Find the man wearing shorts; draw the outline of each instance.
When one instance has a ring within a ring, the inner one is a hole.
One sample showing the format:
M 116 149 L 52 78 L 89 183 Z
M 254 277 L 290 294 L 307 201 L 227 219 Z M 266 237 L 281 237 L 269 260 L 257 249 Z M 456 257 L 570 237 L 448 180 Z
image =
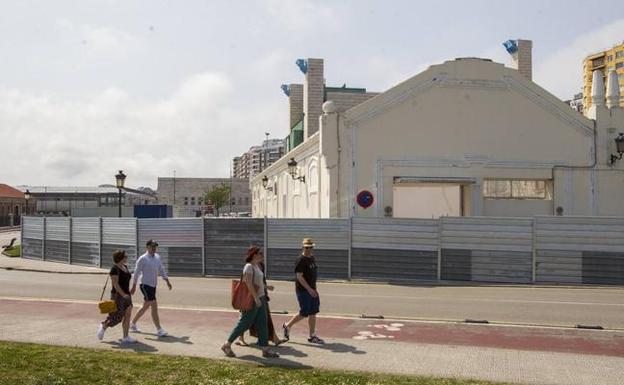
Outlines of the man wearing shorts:
M 135 316 L 130 325 L 130 330 L 134 332 L 141 332 L 136 324 L 145 312 L 151 307 L 151 315 L 159 337 L 167 336 L 167 332 L 161 327 L 158 313 L 158 309 L 156 297 L 157 275 L 161 275 L 168 285 L 170 291 L 172 286 L 160 260 L 160 256 L 155 252 L 158 244 L 155 240 L 149 239 L 146 244 L 147 252 L 137 259 L 134 274 L 133 287 L 132 285 L 131 294 L 135 294 L 137 281 L 141 277 L 140 289 L 144 298 L 144 302 L 142 307 Z
M 296 263 L 295 269 L 296 277 L 296 294 L 300 309 L 298 314 L 291 319 L 288 323 L 282 325 L 284 337 L 287 341 L 289 338 L 290 330 L 293 325 L 305 318 L 308 318 L 309 334 L 308 342 L 318 344 L 322 344 L 325 342 L 317 336 L 315 332 L 316 320 L 316 315 L 319 311 L 320 301 L 318 293 L 316 289 L 317 273 L 317 268 L 314 257 L 312 253 L 314 245 L 313 239 L 305 238 L 302 244 L 302 254 Z

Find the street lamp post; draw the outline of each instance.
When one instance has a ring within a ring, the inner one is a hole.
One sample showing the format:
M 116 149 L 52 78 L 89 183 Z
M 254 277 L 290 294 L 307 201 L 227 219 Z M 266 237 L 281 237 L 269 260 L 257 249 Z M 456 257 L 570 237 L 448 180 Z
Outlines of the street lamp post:
M 122 218 L 122 206 L 121 202 L 122 196 L 122 191 L 126 177 L 122 170 L 119 170 L 119 174 L 115 175 L 116 181 L 116 185 L 118 189 L 118 209 L 119 207 L 118 216 Z
M 24 196 L 26 203 L 26 215 L 28 215 L 29 203 L 30 197 L 31 199 L 31 194 L 29 190 L 30 189 L 26 189 L 25 194 L 24 192 Z

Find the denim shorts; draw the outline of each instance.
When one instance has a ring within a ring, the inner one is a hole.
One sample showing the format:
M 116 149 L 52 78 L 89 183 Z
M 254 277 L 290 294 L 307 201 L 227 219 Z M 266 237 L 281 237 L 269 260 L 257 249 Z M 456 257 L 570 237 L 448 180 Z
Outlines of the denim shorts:
M 306 290 L 302 291 L 297 290 L 296 293 L 300 309 L 299 314 L 304 317 L 305 317 L 319 313 L 320 302 L 320 298 L 317 296 L 316 298 L 311 296 Z

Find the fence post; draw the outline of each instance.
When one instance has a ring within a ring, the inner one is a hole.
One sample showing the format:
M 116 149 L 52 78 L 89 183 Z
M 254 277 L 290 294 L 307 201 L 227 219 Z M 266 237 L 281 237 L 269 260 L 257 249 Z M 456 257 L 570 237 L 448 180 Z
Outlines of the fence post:
M 102 217 L 99 217 L 99 243 L 98 241 L 99 246 L 98 255 L 99 259 L 98 266 L 100 269 L 102 266 L 102 248 L 103 234 L 103 230 Z
M 68 262 L 71 266 L 72 262 L 72 237 L 73 221 L 71 216 L 69 216 L 68 219 L 68 232 L 69 230 L 68 238 L 69 242 L 68 243 Z
M 140 223 L 138 217 L 135 217 L 135 263 L 139 256 L 140 249 L 139 230 Z
M 46 217 L 43 217 L 42 219 L 43 223 L 42 238 L 42 260 L 45 261 L 45 257 L 46 241 L 46 224 L 47 222 Z
M 202 223 L 202 248 L 201 252 L 202 266 L 202 276 L 205 276 L 205 260 L 206 246 L 205 227 L 205 223 L 206 219 L 202 215 L 201 219 Z
M 349 221 L 348 250 L 348 280 L 352 280 L 352 256 L 353 224 L 353 216 L 349 216 Z
M 268 244 L 268 219 L 265 212 L 265 214 L 263 222 L 263 242 L 264 248 L 263 252 L 265 257 L 265 272 L 268 278 L 269 265 Z
M 23 243 L 24 235 L 24 223 L 26 219 L 26 215 L 21 218 L 20 229 L 20 258 L 23 258 L 24 256 L 24 241 Z
M 438 222 L 438 226 L 437 247 L 437 280 L 439 281 L 441 280 L 442 264 L 442 236 L 443 218 L 445 217 L 439 217 Z
M 536 224 L 537 220 L 535 216 L 532 219 L 532 283 L 536 283 L 536 277 L 537 251 L 537 247 Z

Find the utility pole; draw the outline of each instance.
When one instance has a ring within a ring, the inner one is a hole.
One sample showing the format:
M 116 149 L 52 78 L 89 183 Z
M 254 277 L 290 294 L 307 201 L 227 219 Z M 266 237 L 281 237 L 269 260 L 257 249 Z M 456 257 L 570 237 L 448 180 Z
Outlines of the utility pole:
M 266 140 L 265 138 L 264 149 L 264 166 L 261 171 L 262 171 L 267 168 L 268 164 L 267 154 L 268 152 L 268 142 L 270 133 L 269 132 L 265 132 Z
M 172 206 L 175 207 L 176 189 L 176 179 L 175 181 L 176 175 L 176 171 L 174 168 L 173 173 L 173 199 Z

